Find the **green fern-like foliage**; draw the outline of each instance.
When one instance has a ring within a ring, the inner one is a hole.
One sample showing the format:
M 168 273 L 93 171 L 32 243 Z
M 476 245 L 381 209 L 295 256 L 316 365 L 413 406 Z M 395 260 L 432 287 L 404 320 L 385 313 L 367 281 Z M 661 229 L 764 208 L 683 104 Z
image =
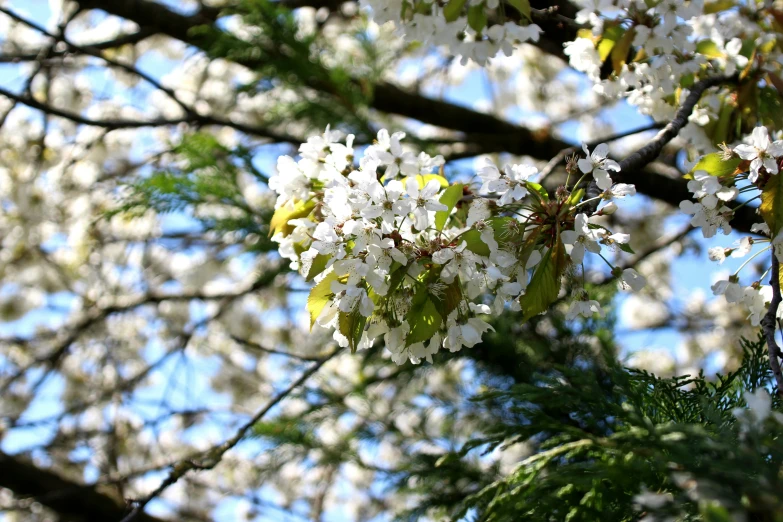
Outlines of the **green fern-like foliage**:
M 241 239 L 251 234 L 258 240 L 253 243 L 255 249 L 266 251 L 273 246 L 267 238 L 271 208 L 253 208 L 243 195 L 240 185 L 241 172 L 252 175 L 245 181 L 266 182 L 267 178 L 253 166 L 251 153 L 242 147 L 232 149 L 223 145 L 213 136 L 207 133 L 195 133 L 184 136 L 182 140 L 171 152 L 179 158 L 180 168 L 155 172 L 126 186 L 127 191 L 118 207 L 108 214 L 141 215 L 151 209 L 161 214 L 183 213 L 192 217 L 201 223 L 203 229 L 217 235 L 232 234 L 235 239 Z
M 519 384 L 506 391 L 487 393 L 479 399 L 504 408 L 504 419 L 487 439 L 472 442 L 466 449 L 481 447 L 486 451 L 524 440 L 536 448 L 511 476 L 498 480 L 461 502 L 461 515 L 469 515 L 479 520 L 592 521 L 668 520 L 783 520 L 783 482 L 780 476 L 783 452 L 777 415 L 765 416 L 763 405 L 772 381 L 763 340 L 743 343 L 744 363 L 736 372 L 708 380 L 704 375 L 663 379 L 645 372 L 625 369 L 607 356 L 600 364 L 560 367 L 527 383 Z M 761 399 L 762 408 L 747 409 L 746 398 L 755 391 Z M 772 411 L 779 409 L 782 401 L 776 397 L 770 401 Z

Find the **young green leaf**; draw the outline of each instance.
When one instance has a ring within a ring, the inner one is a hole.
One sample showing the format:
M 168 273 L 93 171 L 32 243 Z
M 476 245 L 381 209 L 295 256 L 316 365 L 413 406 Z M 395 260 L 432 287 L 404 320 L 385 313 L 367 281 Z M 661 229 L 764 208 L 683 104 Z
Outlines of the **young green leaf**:
M 310 315 L 311 325 L 311 329 L 326 305 L 329 301 L 332 294 L 331 283 L 337 280 L 338 278 L 335 272 L 331 271 L 317 284 L 312 288 L 307 300 L 306 307 Z
M 579 203 L 582 199 L 585 193 L 585 189 L 581 188 L 571 193 L 567 203 L 570 206 Z
M 703 40 L 697 44 L 696 48 L 697 52 L 709 58 L 722 58 L 726 56 L 720 49 L 714 41 L 710 40 Z
M 316 276 L 324 271 L 328 262 L 332 256 L 324 254 L 318 254 L 313 258 L 305 256 L 300 256 L 300 274 L 304 277 L 307 282 L 312 281 Z
M 292 209 L 285 205 L 276 209 L 270 221 L 269 238 L 278 232 L 282 232 L 286 237 L 293 231 L 293 227 L 287 224 L 292 219 L 303 218 L 310 214 L 315 205 L 314 201 L 300 201 L 296 203 Z
M 597 51 L 602 62 L 606 60 L 609 57 L 612 50 L 626 30 L 622 26 L 616 25 L 607 25 L 604 30 L 602 37 L 597 47 Z
M 414 295 L 414 303 L 406 316 L 406 319 L 410 327 L 410 331 L 406 340 L 406 346 L 419 342 L 423 342 L 429 340 L 441 327 L 443 319 L 431 297 L 427 293 L 426 287 L 422 286 L 419 290 L 419 294 L 424 293 L 423 299 L 417 299 Z
M 532 20 L 531 15 L 531 8 L 529 0 L 509 0 L 506 2 L 519 11 L 523 16 L 529 20 Z
M 691 171 L 691 173 L 701 170 L 704 171 L 713 176 L 720 177 L 733 175 L 742 160 L 739 158 L 732 158 L 728 160 L 723 160 L 720 153 L 715 153 L 707 154 L 695 165 Z
M 437 231 L 441 231 L 445 225 L 451 212 L 456 204 L 461 199 L 463 192 L 463 185 L 460 183 L 456 183 L 445 190 L 439 201 L 448 207 L 447 210 L 436 212 L 435 219 L 435 227 Z
M 542 201 L 547 202 L 549 201 L 549 196 L 545 188 L 541 185 L 537 183 L 526 181 L 526 187 L 532 192 L 538 195 Z
M 524 295 L 519 299 L 523 313 L 523 322 L 547 310 L 550 305 L 556 300 L 560 289 L 561 271 L 558 260 L 563 257 L 559 251 L 563 249 L 562 243 L 558 242 L 553 249 L 548 250 L 537 266 Z
M 488 18 L 483 4 L 479 4 L 477 5 L 471 5 L 468 10 L 468 25 L 478 33 L 479 33 L 487 26 Z
M 611 52 L 611 59 L 614 72 L 619 75 L 622 71 L 622 67 L 627 61 L 629 52 L 636 33 L 635 28 L 633 26 L 623 34 L 614 46 Z
M 443 8 L 443 14 L 445 18 L 448 22 L 452 22 L 458 19 L 461 14 L 462 14 L 464 6 L 468 0 L 450 0 Z
M 360 342 L 366 322 L 366 318 L 357 309 L 349 313 L 343 312 L 339 312 L 338 323 L 339 332 L 348 338 L 350 348 L 352 353 L 355 353 Z

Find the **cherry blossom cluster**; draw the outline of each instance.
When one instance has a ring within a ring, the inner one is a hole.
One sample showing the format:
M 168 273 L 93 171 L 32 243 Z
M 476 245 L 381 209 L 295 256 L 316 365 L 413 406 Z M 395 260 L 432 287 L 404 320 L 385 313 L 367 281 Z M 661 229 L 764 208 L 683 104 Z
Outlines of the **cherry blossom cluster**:
M 474 0 L 450 1 L 443 6 L 436 2 L 401 0 L 360 0 L 361 5 L 367 7 L 373 18 L 379 24 L 391 22 L 407 41 L 446 46 L 451 54 L 462 57 L 463 66 L 471 60 L 479 65 L 485 65 L 489 59 L 500 53 L 510 56 L 515 48 L 521 43 L 530 41 L 537 42 L 542 29 L 532 22 L 525 25 L 512 21 L 506 21 L 502 13 L 499 0 L 476 1 Z
M 679 208 L 691 216 L 690 224 L 700 229 L 704 238 L 713 238 L 719 230 L 725 235 L 732 231 L 730 223 L 737 209 L 760 199 L 765 191 L 776 190 L 781 160 L 783 156 L 783 140 L 772 140 L 766 127 L 759 126 L 754 128 L 751 134 L 744 142 L 732 147 L 722 143 L 720 151 L 705 156 L 695 163 L 687 186 L 695 201 L 682 201 Z M 761 254 L 772 250 L 779 261 L 783 261 L 783 236 L 778 229 L 770 242 L 772 231 L 767 222 L 754 224 L 751 228 L 751 232 L 767 237 L 756 238 L 749 236 L 743 237 L 730 247 L 715 246 L 709 249 L 709 259 L 721 264 L 728 258 L 749 258 L 728 279 L 716 281 L 712 287 L 714 295 L 723 295 L 728 303 L 744 305 L 748 311 L 748 319 L 753 326 L 758 326 L 767 310 L 767 306 L 772 296 L 772 288 L 761 283 L 767 272 L 747 286 L 740 285 L 740 272 Z M 768 221 L 776 211 L 774 207 L 780 204 L 769 198 L 770 203 L 759 208 L 763 218 Z M 742 196 L 744 201 L 729 208 L 728 204 Z M 763 245 L 754 252 L 755 245 Z
M 657 2 L 638 0 L 596 0 L 577 14 L 576 21 L 590 28 L 579 32 L 579 37 L 564 47 L 572 67 L 587 74 L 594 82 L 594 91 L 610 98 L 621 98 L 658 121 L 670 120 L 692 83 L 706 77 L 718 75 L 751 80 L 770 74 L 775 82 L 781 73 L 781 55 L 774 43 L 779 26 L 775 19 L 781 15 L 770 3 L 750 3 L 748 7 L 739 8 L 734 2 L 706 2 L 702 0 L 664 0 Z M 680 135 L 702 154 L 727 137 L 715 135 L 724 131 L 738 103 L 727 88 L 716 88 L 702 99 Z M 745 96 L 750 100 L 759 95 L 749 88 Z
M 353 349 L 368 349 L 380 335 L 396 362 L 429 360 L 442 347 L 453 352 L 474 346 L 491 327 L 484 319 L 508 309 L 522 311 L 526 318 L 542 312 L 559 296 L 562 277 L 582 265 L 586 252 L 602 257 L 602 248 L 628 250 L 629 234 L 614 233 L 592 222 L 588 204 L 598 199 L 603 205 L 593 216 L 608 215 L 618 208 L 612 200 L 635 194 L 634 186 L 613 182 L 610 175 L 621 167 L 608 157 L 608 147 L 602 144 L 569 169 L 578 179 L 571 188 L 560 186 L 552 198 L 537 181 L 538 169 L 528 164 L 497 165 L 487 158 L 478 170 L 481 187 L 449 182 L 440 174 L 445 159 L 407 150 L 401 142 L 405 134 L 380 130 L 372 145 L 365 147 L 357 164 L 353 137 L 327 128 L 323 135 L 312 137 L 299 148 L 299 159 L 279 157 L 277 173 L 268 184 L 278 195 L 271 231 L 281 254 L 308 280 L 316 281 L 307 303 L 312 324 L 335 329 L 334 340 Z M 577 286 L 567 313 L 568 319 L 604 315 L 598 303 Z M 611 267 L 623 289 L 640 290 L 645 279 L 630 268 Z M 602 193 L 586 200 L 584 186 L 594 179 Z

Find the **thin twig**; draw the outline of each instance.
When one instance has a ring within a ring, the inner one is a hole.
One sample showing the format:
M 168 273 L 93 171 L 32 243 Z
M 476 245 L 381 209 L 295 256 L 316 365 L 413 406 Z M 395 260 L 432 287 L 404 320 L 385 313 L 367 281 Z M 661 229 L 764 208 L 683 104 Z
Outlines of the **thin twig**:
M 733 80 L 737 77 L 715 76 L 700 81 L 693 85 L 688 96 L 676 112 L 672 120 L 667 123 L 661 131 L 644 146 L 628 156 L 619 163 L 620 169 L 615 181 L 628 180 L 631 174 L 647 165 L 656 159 L 667 144 L 678 135 L 684 126 L 688 123 L 688 119 L 704 92 L 710 88 Z M 593 179 L 586 189 L 585 199 L 592 199 L 600 195 L 601 191 Z M 586 206 L 585 211 L 589 216 L 594 213 L 600 201 L 597 199 Z
M 599 139 L 594 140 L 591 142 L 587 143 L 588 148 L 592 148 L 602 143 L 616 141 L 626 137 L 645 132 L 662 128 L 663 124 L 659 122 L 648 125 L 644 127 L 634 129 Z M 549 175 L 557 165 L 561 163 L 567 156 L 580 150 L 579 146 L 573 146 L 561 150 L 557 155 L 550 160 L 540 173 L 542 179 Z
M 134 520 L 141 514 L 148 503 L 160 495 L 190 471 L 212 469 L 219 463 L 224 455 L 241 441 L 252 428 L 256 424 L 273 408 L 296 389 L 303 384 L 327 362 L 343 351 L 343 348 L 338 348 L 330 354 L 319 360 L 308 369 L 297 379 L 273 398 L 236 432 L 234 436 L 199 456 L 184 460 L 174 466 L 166 479 L 153 491 L 141 500 L 136 501 L 133 510 L 119 522 L 130 522 Z

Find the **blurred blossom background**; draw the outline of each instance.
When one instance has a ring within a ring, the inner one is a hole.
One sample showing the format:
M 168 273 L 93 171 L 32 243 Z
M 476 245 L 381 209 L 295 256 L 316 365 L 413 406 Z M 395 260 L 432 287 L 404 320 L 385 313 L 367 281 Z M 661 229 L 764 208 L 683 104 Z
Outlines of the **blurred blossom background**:
M 399 513 L 435 519 L 435 502 L 474 493 L 482 483 L 510 474 L 533 449 L 527 441 L 516 441 L 501 451 L 468 451 L 456 462 L 441 460 L 497 420 L 498 412 L 470 399 L 488 388 L 505 389 L 554 364 L 571 364 L 602 350 L 613 350 L 625 364 L 664 376 L 725 372 L 739 367 L 740 337 L 757 338 L 744 309 L 712 296 L 710 286 L 741 266 L 742 258 L 708 265 L 707 248 L 741 240 L 742 231 L 713 241 L 691 233 L 689 218 L 676 210 L 677 200 L 644 194 L 622 201 L 617 213 L 599 219 L 617 232 L 631 232 L 636 268 L 649 282 L 641 293 L 618 293 L 603 262 L 586 261 L 586 272 L 608 314 L 605 319 L 565 322 L 566 301 L 523 325 L 515 311 L 502 315 L 481 344 L 453 355 L 442 349 L 433 363 L 395 365 L 381 344 L 363 352 L 336 354 L 331 332 L 311 325 L 305 305 L 310 285 L 282 259 L 268 234 L 276 196 L 266 185 L 280 155 L 295 155 L 299 144 L 330 125 L 355 134 L 359 156 L 380 127 L 407 132 L 409 148 L 445 156 L 445 177 L 473 184 L 484 158 L 543 167 L 564 146 L 640 131 L 610 142 L 612 157 L 623 158 L 654 136 L 653 121 L 626 103 L 601 97 L 587 78 L 542 44 L 526 43 L 482 66 L 454 58 L 442 46 L 406 44 L 389 24 L 378 26 L 355 1 L 283 0 L 269 4 L 290 14 L 270 19 L 242 4 L 219 15 L 223 1 L 133 0 L 121 1 L 2 0 L 0 22 L 0 521 L 120 520 L 188 458 L 207 469 L 183 475 L 152 500 L 137 520 L 390 520 Z M 676 139 L 654 166 L 661 177 L 689 171 L 691 160 Z M 512 147 L 476 123 L 475 115 L 506 123 L 521 134 Z M 212 452 L 267 406 L 269 411 L 216 463 Z M 332 72 L 333 91 L 315 89 L 316 65 Z M 209 26 L 250 45 L 238 49 L 202 29 Z M 461 478 L 428 486 L 434 466 Z M 83 484 L 82 501 L 56 495 Z M 552 184 L 564 178 L 562 167 L 552 173 Z M 316 364 L 319 370 L 291 389 Z

